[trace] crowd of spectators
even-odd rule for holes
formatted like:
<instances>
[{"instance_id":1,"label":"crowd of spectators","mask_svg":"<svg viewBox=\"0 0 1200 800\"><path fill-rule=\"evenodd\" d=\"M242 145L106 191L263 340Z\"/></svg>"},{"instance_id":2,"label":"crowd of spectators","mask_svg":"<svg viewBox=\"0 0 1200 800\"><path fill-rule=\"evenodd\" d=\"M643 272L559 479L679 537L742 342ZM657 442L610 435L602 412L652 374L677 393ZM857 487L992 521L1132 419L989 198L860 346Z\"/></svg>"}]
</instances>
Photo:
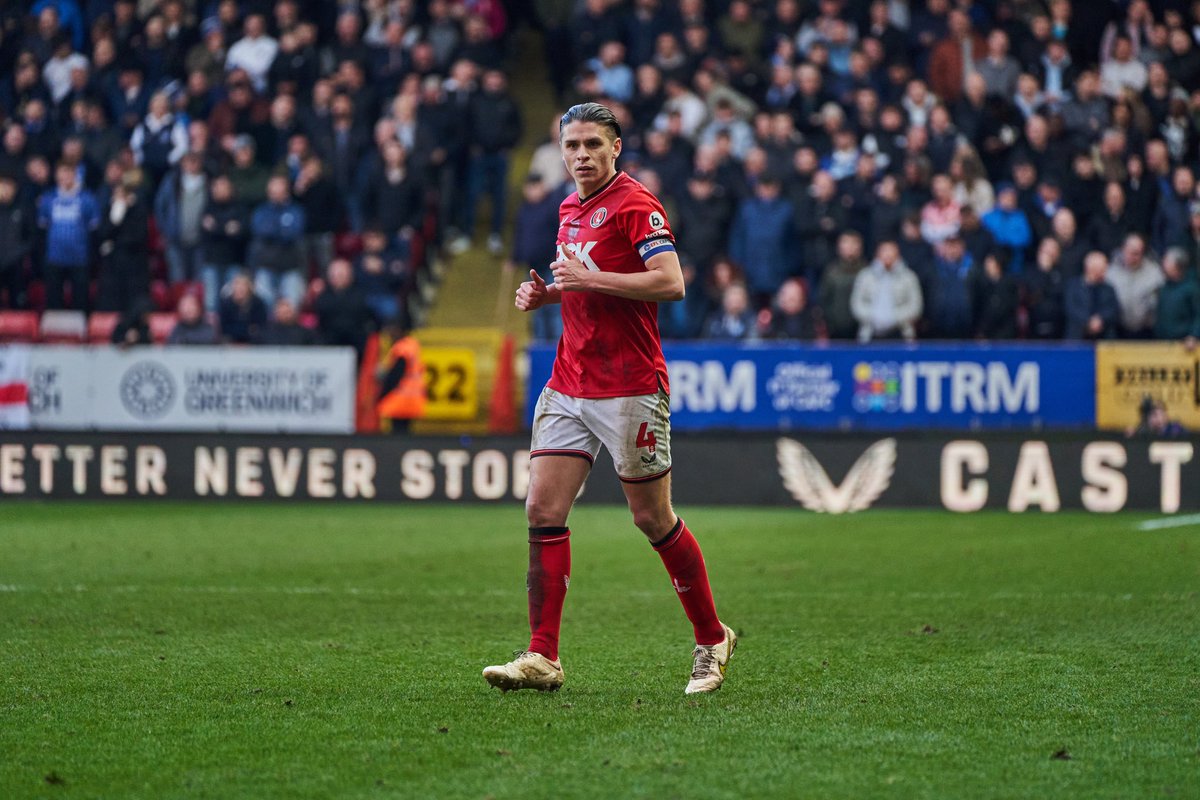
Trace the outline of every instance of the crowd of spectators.
<instances>
[{"instance_id":1,"label":"crowd of spectators","mask_svg":"<svg viewBox=\"0 0 1200 800\"><path fill-rule=\"evenodd\" d=\"M686 301L661 307L663 336L675 338L1157 338L1193 341L1200 335L1200 194L1200 2L1054 0L445 0L37 0L0 7L0 307L108 310L125 315L116 337L141 336L149 311L178 306L181 341L360 341L372 327L407 322L425 246L467 249L481 201L491 206L487 248L501 252L508 172L523 122L503 69L514 25L532 10L545 35L547 71L561 104L600 99L618 111L626 141L620 164L665 200L690 288ZM515 220L511 261L547 270L557 203L570 187L557 150L557 116L535 156ZM550 308L535 316L535 335L552 339L562 324Z\"/></svg>"},{"instance_id":2,"label":"crowd of spectators","mask_svg":"<svg viewBox=\"0 0 1200 800\"><path fill-rule=\"evenodd\" d=\"M1053 339L1160 338L1195 342L1200 335L1200 291L1194 275L1200 258L1200 131L1200 2L1077 0L582 0L578 3L539 2L552 78L561 101L601 100L618 112L625 146L619 163L663 199L673 224L689 290L686 301L662 306L660 324L664 337L734 339L1014 338ZM555 130L534 157L531 183L519 212L513 261L541 267L534 255L547 251L538 223L569 187L556 153ZM538 334L551 337L557 328L551 312L536 323Z\"/></svg>"},{"instance_id":3,"label":"crowd of spectators","mask_svg":"<svg viewBox=\"0 0 1200 800\"><path fill-rule=\"evenodd\" d=\"M127 343L145 339L147 314L177 305L176 342L339 343L361 347L368 330L393 323L407 328L424 248L448 241L458 250L468 245L478 202L488 195L493 203L491 248L499 250L508 153L520 135L521 119L502 70L510 30L501 0L39 0L0 6L0 309L70 308L123 314L113 338Z\"/></svg>"}]
</instances>

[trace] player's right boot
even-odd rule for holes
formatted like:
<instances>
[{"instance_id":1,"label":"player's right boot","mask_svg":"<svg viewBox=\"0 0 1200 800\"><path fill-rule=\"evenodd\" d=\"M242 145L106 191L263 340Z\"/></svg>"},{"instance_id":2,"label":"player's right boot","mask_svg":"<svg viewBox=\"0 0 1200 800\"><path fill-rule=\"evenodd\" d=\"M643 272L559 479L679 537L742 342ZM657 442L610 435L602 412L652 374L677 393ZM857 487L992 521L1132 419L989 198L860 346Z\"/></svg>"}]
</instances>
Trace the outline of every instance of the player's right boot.
<instances>
[{"instance_id":1,"label":"player's right boot","mask_svg":"<svg viewBox=\"0 0 1200 800\"><path fill-rule=\"evenodd\" d=\"M722 621L721 625L725 632L725 640L715 645L697 645L693 651L694 665L690 680L685 689L685 694L704 693L719 689L724 680L728 663L737 643L736 633Z\"/></svg>"},{"instance_id":2,"label":"player's right boot","mask_svg":"<svg viewBox=\"0 0 1200 800\"><path fill-rule=\"evenodd\" d=\"M483 671L483 676L490 685L505 691L530 688L542 691L557 691L564 683L564 674L561 664L558 660L552 661L539 653L528 651L518 651L515 659L505 664L486 667Z\"/></svg>"}]
</instances>

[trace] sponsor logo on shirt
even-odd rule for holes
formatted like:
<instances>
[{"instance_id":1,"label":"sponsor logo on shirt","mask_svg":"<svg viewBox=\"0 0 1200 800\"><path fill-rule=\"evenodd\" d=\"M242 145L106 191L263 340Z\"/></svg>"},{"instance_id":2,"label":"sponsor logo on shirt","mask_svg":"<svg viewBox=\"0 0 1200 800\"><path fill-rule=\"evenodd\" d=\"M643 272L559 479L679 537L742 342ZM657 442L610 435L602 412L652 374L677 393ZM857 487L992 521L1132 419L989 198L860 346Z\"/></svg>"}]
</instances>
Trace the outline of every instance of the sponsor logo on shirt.
<instances>
[{"instance_id":1,"label":"sponsor logo on shirt","mask_svg":"<svg viewBox=\"0 0 1200 800\"><path fill-rule=\"evenodd\" d=\"M655 230L659 230L665 226L666 221L663 215L657 211L653 211L649 216L648 220L651 228Z\"/></svg>"},{"instance_id":2,"label":"sponsor logo on shirt","mask_svg":"<svg viewBox=\"0 0 1200 800\"><path fill-rule=\"evenodd\" d=\"M591 242L562 244L558 245L558 258L565 259L571 256L576 256L590 271L600 271L600 267L593 259L590 253L597 243L594 241Z\"/></svg>"}]
</instances>

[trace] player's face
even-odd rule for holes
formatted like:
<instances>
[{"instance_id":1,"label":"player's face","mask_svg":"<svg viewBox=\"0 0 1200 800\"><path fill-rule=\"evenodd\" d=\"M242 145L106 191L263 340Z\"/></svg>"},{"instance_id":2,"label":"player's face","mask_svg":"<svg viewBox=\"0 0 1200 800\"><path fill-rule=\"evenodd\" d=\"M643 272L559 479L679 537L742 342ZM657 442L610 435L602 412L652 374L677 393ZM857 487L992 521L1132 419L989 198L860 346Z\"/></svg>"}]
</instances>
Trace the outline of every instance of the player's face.
<instances>
[{"instance_id":1,"label":"player's face","mask_svg":"<svg viewBox=\"0 0 1200 800\"><path fill-rule=\"evenodd\" d=\"M563 128L560 138L562 156L567 169L573 178L580 195L586 197L606 183L615 174L615 161L621 150L622 141L618 138L612 139L609 129L593 122L573 121Z\"/></svg>"}]
</instances>

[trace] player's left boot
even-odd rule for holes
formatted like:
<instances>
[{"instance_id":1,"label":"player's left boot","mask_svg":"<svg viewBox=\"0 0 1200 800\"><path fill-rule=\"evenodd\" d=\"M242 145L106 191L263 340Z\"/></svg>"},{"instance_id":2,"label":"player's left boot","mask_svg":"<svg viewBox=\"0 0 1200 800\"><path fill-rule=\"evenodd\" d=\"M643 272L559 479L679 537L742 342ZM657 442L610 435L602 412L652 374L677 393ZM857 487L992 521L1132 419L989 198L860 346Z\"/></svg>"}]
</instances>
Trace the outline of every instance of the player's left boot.
<instances>
[{"instance_id":1,"label":"player's left boot","mask_svg":"<svg viewBox=\"0 0 1200 800\"><path fill-rule=\"evenodd\" d=\"M737 644L737 637L734 631L722 622L721 624L725 632L725 640L715 645L697 645L693 652L694 665L690 680L685 690L685 694L712 692L720 688L724 680L728 663Z\"/></svg>"},{"instance_id":2,"label":"player's left boot","mask_svg":"<svg viewBox=\"0 0 1200 800\"><path fill-rule=\"evenodd\" d=\"M564 673L560 662L556 660L552 661L541 654L529 651L518 651L516 659L506 664L486 667L483 671L483 676L490 685L500 689L504 692L529 688L545 691L557 691L564 683Z\"/></svg>"}]
</instances>

